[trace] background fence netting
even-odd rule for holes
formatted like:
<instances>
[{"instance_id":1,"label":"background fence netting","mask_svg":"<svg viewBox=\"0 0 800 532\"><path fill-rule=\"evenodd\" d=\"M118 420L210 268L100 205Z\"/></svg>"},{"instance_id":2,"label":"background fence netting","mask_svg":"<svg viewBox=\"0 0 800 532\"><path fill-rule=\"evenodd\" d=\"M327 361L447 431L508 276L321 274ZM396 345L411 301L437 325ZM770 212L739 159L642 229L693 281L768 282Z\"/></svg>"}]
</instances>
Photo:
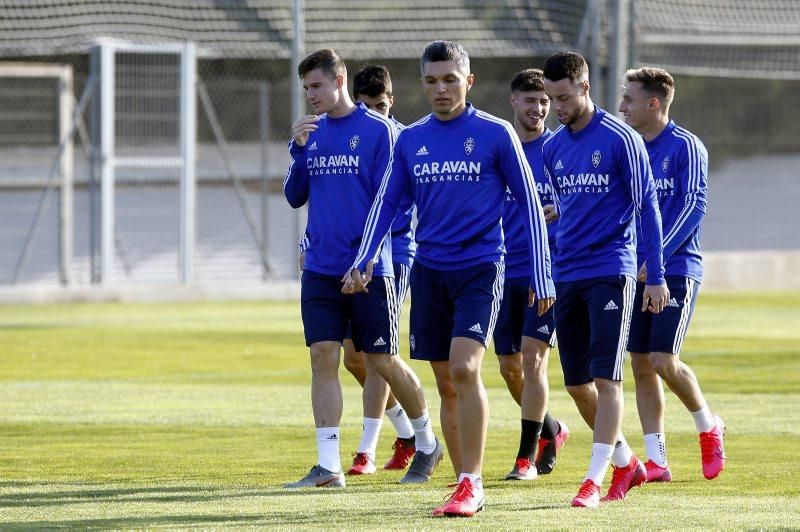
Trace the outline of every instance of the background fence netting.
<instances>
[{"instance_id":1,"label":"background fence netting","mask_svg":"<svg viewBox=\"0 0 800 532\"><path fill-rule=\"evenodd\" d=\"M793 175L800 160L800 110L791 103L800 89L800 8L797 3L777 0L608 0L452 1L441 3L338 0L304 0L304 51L333 46L346 60L351 73L370 61L388 65L394 81L396 118L408 124L429 111L420 88L418 58L425 44L434 39L458 39L470 53L476 82L470 98L477 107L509 119L508 86L514 72L540 64L553 50L576 49L590 58L595 99L606 108L617 109L600 88L616 81L608 79L620 7L628 13L630 35L622 61L628 66L659 65L674 73L678 87L673 118L700 136L709 148L711 163L711 204L703 241L708 251L800 250L800 241L792 228L800 221L796 205L800 190ZM198 0L190 3L167 0L19 0L0 4L0 63L65 65L72 69L74 104L84 95L93 70L91 52L98 38L153 45L193 41L197 46L196 139L196 202L193 221L181 220L180 173L176 167L148 165L116 171L114 248L112 284L168 284L181 282L180 223L195 223L194 282L207 287L296 279L296 241L304 226L305 211L289 209L280 191L288 159L286 144L291 119L292 84L293 2L286 0ZM74 135L72 243L70 259L64 264L62 177L52 171L59 152L61 115L56 78L6 75L0 72L0 284L69 282L83 285L98 281L101 202L97 134L102 112L94 102L86 105ZM179 148L180 66L174 54L117 55L115 128L116 157L173 157ZM753 224L753 205L768 205Z\"/></svg>"}]
</instances>

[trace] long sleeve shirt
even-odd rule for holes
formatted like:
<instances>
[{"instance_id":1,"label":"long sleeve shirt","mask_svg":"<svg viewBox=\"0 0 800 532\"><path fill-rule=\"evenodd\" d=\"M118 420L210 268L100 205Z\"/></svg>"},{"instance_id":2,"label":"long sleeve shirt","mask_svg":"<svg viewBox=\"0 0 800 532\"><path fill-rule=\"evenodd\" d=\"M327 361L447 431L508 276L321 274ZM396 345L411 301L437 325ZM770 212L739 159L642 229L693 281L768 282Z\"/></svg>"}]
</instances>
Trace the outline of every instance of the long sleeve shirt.
<instances>
[{"instance_id":1,"label":"long sleeve shirt","mask_svg":"<svg viewBox=\"0 0 800 532\"><path fill-rule=\"evenodd\" d=\"M529 248L523 216L511 191L507 188L506 199L502 216L502 222L505 239L506 254L505 277L509 279L529 276ZM542 135L532 141L522 143L523 151L531 169L541 204L546 205L553 203L553 196L552 187L544 172L542 149L544 141L553 134L549 129L545 129ZM548 241L551 254L554 253L555 237L557 222L547 224Z\"/></svg>"},{"instance_id":2,"label":"long sleeve shirt","mask_svg":"<svg viewBox=\"0 0 800 532\"><path fill-rule=\"evenodd\" d=\"M362 230L367 221L369 210L382 182L390 172L397 129L388 118L369 110L362 104L357 104L356 109L345 117L336 118L324 115L316 122L318 129L311 132L305 146L298 146L292 139L288 147L292 158L283 183L284 193L291 207L298 208L308 203L308 241L304 269L326 275L342 276L349 271L361 244ZM384 243L389 227L379 236L370 258L376 260L373 275L392 277L391 243Z\"/></svg>"},{"instance_id":3,"label":"long sleeve shirt","mask_svg":"<svg viewBox=\"0 0 800 532\"><path fill-rule=\"evenodd\" d=\"M520 203L531 251L531 284L538 297L554 297L555 292L551 277L546 225L531 173L518 138L508 122L478 110L468 104L464 112L453 120L443 121L431 114L404 129L396 144L391 174L384 181L372 207L364 232L363 242L353 266L362 270L379 245L380 237L388 228L400 205L411 198L417 209L418 223L416 229L417 251L416 260L427 267L443 270L456 270L483 263L503 260L504 249L501 219L507 186Z\"/></svg>"},{"instance_id":4,"label":"long sleeve shirt","mask_svg":"<svg viewBox=\"0 0 800 532\"><path fill-rule=\"evenodd\" d=\"M602 109L598 107L590 123L575 134L566 126L559 128L543 145L544 164L552 185L560 216L556 237L556 249L554 261L554 278L558 283L597 277L617 275L637 276L636 250L637 244L635 213L641 217L642 232L639 236L647 257L647 284L663 284L664 275L661 219L648 157L643 140L634 130Z\"/></svg>"},{"instance_id":5,"label":"long sleeve shirt","mask_svg":"<svg viewBox=\"0 0 800 532\"><path fill-rule=\"evenodd\" d=\"M403 264L409 267L412 267L416 249L416 243L414 237L414 231L412 224L414 209L413 203L409 200L399 209L391 228L391 239L392 261L395 264ZM299 253L305 253L310 245L310 239L307 229L298 243ZM389 119L393 122L399 132L406 127L403 124L396 120L393 116L389 115Z\"/></svg>"},{"instance_id":6,"label":"long sleeve shirt","mask_svg":"<svg viewBox=\"0 0 800 532\"><path fill-rule=\"evenodd\" d=\"M708 185L708 153L702 142L692 133L670 121L662 132L653 140L645 143L650 159L663 226L665 274L689 277L701 282L703 273L703 267L700 243L701 222L706 213ZM640 267L647 257L645 247L640 245L637 251Z\"/></svg>"}]
</instances>

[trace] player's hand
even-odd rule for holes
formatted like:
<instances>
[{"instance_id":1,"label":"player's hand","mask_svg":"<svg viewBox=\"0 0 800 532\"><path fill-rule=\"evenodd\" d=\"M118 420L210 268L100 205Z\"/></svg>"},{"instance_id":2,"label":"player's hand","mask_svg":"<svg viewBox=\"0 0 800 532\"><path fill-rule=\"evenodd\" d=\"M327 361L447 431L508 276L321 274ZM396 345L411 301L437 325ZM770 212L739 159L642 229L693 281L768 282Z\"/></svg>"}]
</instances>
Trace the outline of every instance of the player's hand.
<instances>
[{"instance_id":1,"label":"player's hand","mask_svg":"<svg viewBox=\"0 0 800 532\"><path fill-rule=\"evenodd\" d=\"M538 299L537 308L537 312L538 316L542 316L551 308L554 303L556 299L555 297L550 297L548 298L544 298ZM535 291L529 286L528 302L528 306L532 307L535 301L537 301Z\"/></svg>"},{"instance_id":2,"label":"player's hand","mask_svg":"<svg viewBox=\"0 0 800 532\"><path fill-rule=\"evenodd\" d=\"M544 219L547 224L553 223L559 219L559 215L554 205L550 204L543 206Z\"/></svg>"},{"instance_id":3,"label":"player's hand","mask_svg":"<svg viewBox=\"0 0 800 532\"><path fill-rule=\"evenodd\" d=\"M304 252L300 252L298 258L298 263L300 271L303 271L304 269L304 262L305 254Z\"/></svg>"},{"instance_id":4,"label":"player's hand","mask_svg":"<svg viewBox=\"0 0 800 532\"><path fill-rule=\"evenodd\" d=\"M637 281L641 282L645 282L647 278L647 269L646 264L643 264L639 271L637 275Z\"/></svg>"},{"instance_id":5,"label":"player's hand","mask_svg":"<svg viewBox=\"0 0 800 532\"><path fill-rule=\"evenodd\" d=\"M666 283L655 285L645 285L643 296L643 304L641 309L642 313L648 310L654 314L658 314L665 308L670 296Z\"/></svg>"},{"instance_id":6,"label":"player's hand","mask_svg":"<svg viewBox=\"0 0 800 532\"><path fill-rule=\"evenodd\" d=\"M342 279L343 285L341 292L344 294L351 294L361 292L368 293L367 285L371 281L374 267L374 261L370 260L366 266L366 271L362 274L358 269L354 269L350 272L344 275Z\"/></svg>"},{"instance_id":7,"label":"player's hand","mask_svg":"<svg viewBox=\"0 0 800 532\"><path fill-rule=\"evenodd\" d=\"M306 145L310 133L318 129L318 125L316 123L319 119L319 117L315 115L305 115L292 124L292 135L296 144L301 147Z\"/></svg>"}]
</instances>

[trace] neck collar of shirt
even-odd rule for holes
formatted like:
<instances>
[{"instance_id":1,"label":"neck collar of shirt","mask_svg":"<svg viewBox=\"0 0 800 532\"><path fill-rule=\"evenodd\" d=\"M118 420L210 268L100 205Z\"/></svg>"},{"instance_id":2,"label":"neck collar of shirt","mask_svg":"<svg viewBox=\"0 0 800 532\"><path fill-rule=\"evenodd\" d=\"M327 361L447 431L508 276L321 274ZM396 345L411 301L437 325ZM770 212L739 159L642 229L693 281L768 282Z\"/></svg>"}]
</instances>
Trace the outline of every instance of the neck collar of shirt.
<instances>
[{"instance_id":1,"label":"neck collar of shirt","mask_svg":"<svg viewBox=\"0 0 800 532\"><path fill-rule=\"evenodd\" d=\"M356 109L351 112L345 116L336 118L326 115L326 117L332 124L336 125L340 125L348 123L348 121L352 120L366 113L367 107L361 102L355 103Z\"/></svg>"},{"instance_id":2,"label":"neck collar of shirt","mask_svg":"<svg viewBox=\"0 0 800 532\"><path fill-rule=\"evenodd\" d=\"M577 133L573 133L569 126L566 126L566 131L570 138L575 141L580 141L592 134L592 133L599 125L603 117L607 114L605 110L595 105L595 114L589 124Z\"/></svg>"},{"instance_id":3,"label":"neck collar of shirt","mask_svg":"<svg viewBox=\"0 0 800 532\"><path fill-rule=\"evenodd\" d=\"M649 141L645 141L645 145L649 148L657 145L670 135L676 126L674 122L670 120L665 127L653 140Z\"/></svg>"},{"instance_id":4,"label":"neck collar of shirt","mask_svg":"<svg viewBox=\"0 0 800 532\"><path fill-rule=\"evenodd\" d=\"M435 122L437 124L443 127L456 127L464 123L472 118L475 114L476 110L471 103L467 102L465 109L459 116L453 119L449 120L442 120L438 118L433 114L431 115Z\"/></svg>"},{"instance_id":5,"label":"neck collar of shirt","mask_svg":"<svg viewBox=\"0 0 800 532\"><path fill-rule=\"evenodd\" d=\"M552 132L547 128L545 127L543 132L540 136L533 140L525 142L521 142L522 146L527 149L531 148L535 148L537 145L541 147L545 141Z\"/></svg>"}]
</instances>

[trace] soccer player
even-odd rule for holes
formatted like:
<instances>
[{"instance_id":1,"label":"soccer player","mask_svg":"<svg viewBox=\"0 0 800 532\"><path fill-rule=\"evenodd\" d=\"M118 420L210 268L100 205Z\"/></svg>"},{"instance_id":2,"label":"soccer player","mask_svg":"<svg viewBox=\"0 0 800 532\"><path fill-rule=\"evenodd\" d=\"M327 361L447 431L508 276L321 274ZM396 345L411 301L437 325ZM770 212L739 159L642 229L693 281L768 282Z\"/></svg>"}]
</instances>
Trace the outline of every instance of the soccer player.
<instances>
[{"instance_id":1,"label":"soccer player","mask_svg":"<svg viewBox=\"0 0 800 532\"><path fill-rule=\"evenodd\" d=\"M655 182L664 231L664 246L665 276L671 297L663 312L656 314L634 312L628 345L636 387L637 404L648 458L646 465L648 482L661 481L668 482L673 478L667 461L664 428L664 394L661 378L692 414L699 435L703 475L708 479L716 478L724 467L726 457L723 446L724 424L719 416L712 414L691 368L681 361L679 354L694 308L703 270L699 241L700 226L706 211L708 156L703 143L694 135L669 119L669 109L674 96L674 80L664 69L647 67L625 72L626 86L619 108L627 123L643 136L650 160ZM646 277L645 251L639 247L640 281ZM641 300L645 284L641 282L637 284L636 299Z\"/></svg>"},{"instance_id":2,"label":"soccer player","mask_svg":"<svg viewBox=\"0 0 800 532\"><path fill-rule=\"evenodd\" d=\"M349 326L344 341L344 366L356 379L363 388L363 413L362 436L352 465L346 473L350 475L371 474L376 472L375 458L384 412L393 425L397 435L393 447L393 455L383 468L387 470L404 470L415 453L413 428L407 415L390 390L385 380L376 373L367 373L363 352L357 352L353 345L351 328ZM353 95L356 101L362 103L369 109L388 117L400 131L404 126L389 114L394 102L391 79L388 69L381 65L367 65L353 76ZM408 282L416 248L412 226L413 205L409 205L394 221L391 231L392 260L395 277L395 290L400 310L408 290ZM307 233L300 242L301 259L309 241Z\"/></svg>"},{"instance_id":3,"label":"soccer player","mask_svg":"<svg viewBox=\"0 0 800 532\"><path fill-rule=\"evenodd\" d=\"M587 62L575 52L560 52L549 57L543 66L545 91L562 126L543 145L544 164L554 190L555 205L560 213L553 264L553 269L559 301L555 308L555 320L565 384L585 421L593 430L592 454L586 478L572 502L572 506L597 507L600 501L600 487L611 459L614 468L611 485L603 501L623 499L629 489L645 481L645 466L633 454L620 432L623 407L622 382L625 350L633 305L637 270L636 251L635 212L640 215L642 230L640 237L647 261L647 277L643 293L643 308L658 314L669 299L663 275L661 221L649 162L642 138L632 128L592 103Z\"/></svg>"},{"instance_id":4,"label":"soccer player","mask_svg":"<svg viewBox=\"0 0 800 532\"><path fill-rule=\"evenodd\" d=\"M550 350L555 344L555 326L552 307L541 317L527 305L529 280L529 250L522 213L508 188L502 217L506 251L504 293L493 338L501 373L512 396L521 407L521 432L519 448L513 469L505 478L509 480L533 480L540 474L549 474L555 465L556 453L569 436L567 425L553 419L547 411L549 388L547 376L547 363ZM513 125L533 174L540 200L546 209L552 209L552 188L545 176L542 157L542 145L553 133L544 126L551 102L544 91L542 70L528 69L516 74L512 80L510 101L514 114ZM556 221L547 223L549 246L553 251Z\"/></svg>"},{"instance_id":5,"label":"soccer player","mask_svg":"<svg viewBox=\"0 0 800 532\"><path fill-rule=\"evenodd\" d=\"M483 508L484 497L481 473L488 415L486 393L480 375L481 361L495 325L502 295L504 271L501 217L507 186L520 204L529 244L530 273L529 305L538 298L538 314L544 314L555 301L544 218L529 166L511 124L474 108L465 98L475 79L470 71L468 55L459 44L449 41L434 41L426 47L421 59L422 87L433 112L402 131L395 148L391 174L384 179L365 226L363 240L344 288L375 291L369 282L375 277L372 261L391 222L403 202L413 198L417 211L417 254L411 276L411 358L431 361L438 382L443 371L456 388L456 419L446 419L447 408L442 407L442 425L451 458L459 475L457 488L444 504L433 511L436 516L472 516ZM456 455L451 445L456 431L461 447Z\"/></svg>"},{"instance_id":6,"label":"soccer player","mask_svg":"<svg viewBox=\"0 0 800 532\"><path fill-rule=\"evenodd\" d=\"M398 302L394 289L390 243L375 252L375 282L370 293L343 295L340 279L343 272L348 272L359 246L361 234L371 205L385 174L389 173L396 137L396 127L385 117L369 110L362 104L354 104L347 93L347 71L344 63L332 49L322 49L308 56L300 64L297 71L316 114L305 116L294 122L289 148L292 159L284 181L284 194L294 209L309 203L308 230L309 238L301 284L301 307L306 343L310 348L312 375L312 404L317 432L318 462L304 478L285 487L343 487L345 483L339 455L339 428L342 412L342 393L338 375L341 346L348 324L352 325L353 341L356 350L366 352L368 370L375 370L387 381L410 418L415 433L416 453L405 479L414 482L427 482L437 461L430 458L441 452L441 446L433 434L422 389L416 376L397 354L398 350Z\"/></svg>"}]
</instances>

